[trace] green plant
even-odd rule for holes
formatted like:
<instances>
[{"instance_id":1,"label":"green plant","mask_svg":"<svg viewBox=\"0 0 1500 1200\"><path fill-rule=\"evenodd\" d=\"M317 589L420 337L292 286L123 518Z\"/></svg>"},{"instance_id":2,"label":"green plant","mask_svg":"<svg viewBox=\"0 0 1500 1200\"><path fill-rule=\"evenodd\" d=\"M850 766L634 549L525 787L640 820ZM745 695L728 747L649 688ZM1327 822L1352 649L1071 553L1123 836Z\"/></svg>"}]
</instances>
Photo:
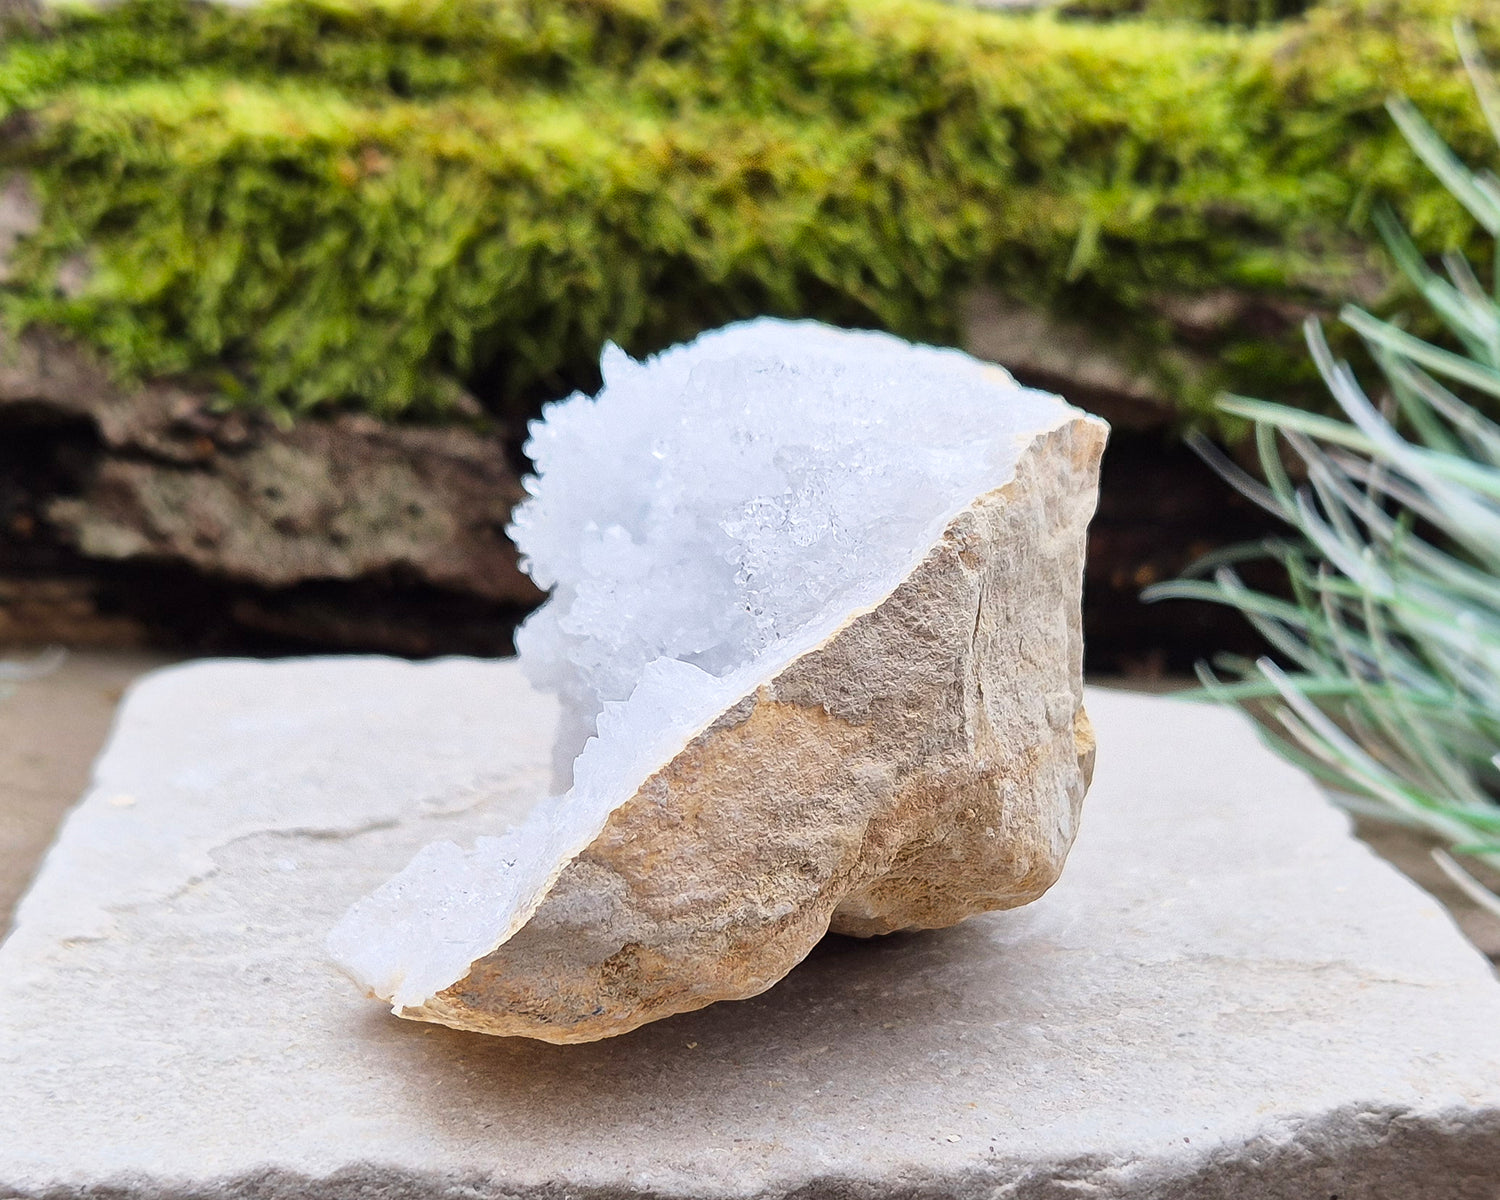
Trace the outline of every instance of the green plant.
<instances>
[{"instance_id":1,"label":"green plant","mask_svg":"<svg viewBox=\"0 0 1500 1200\"><path fill-rule=\"evenodd\" d=\"M1335 360L1316 322L1306 328L1314 359L1346 421L1239 397L1225 401L1226 410L1255 423L1263 484L1205 445L1204 452L1241 492L1290 524L1298 535L1217 554L1198 565L1211 579L1188 579L1150 589L1147 599L1192 598L1232 605L1253 622L1277 655L1252 662L1230 658L1199 670L1208 699L1251 707L1274 748L1336 788L1375 803L1374 812L1416 823L1450 843L1438 862L1475 898L1500 915L1500 903L1453 856L1500 867L1500 475L1500 426L1480 410L1500 403L1500 272L1487 292L1463 257L1447 256L1445 278L1432 270L1388 212L1378 223L1392 254L1457 346L1447 349L1351 306L1342 318L1365 342L1385 383L1381 402L1371 401L1347 363ZM1397 99L1389 110L1417 154L1489 234L1500 237L1500 179L1465 167L1408 101ZM1500 97L1468 28L1459 25L1459 41L1484 113L1500 141ZM1244 582L1237 564L1262 555L1284 567L1290 596L1257 591ZM1283 447L1306 476L1295 483L1283 458Z\"/></svg>"},{"instance_id":2,"label":"green plant","mask_svg":"<svg viewBox=\"0 0 1500 1200\"><path fill-rule=\"evenodd\" d=\"M1300 316L1359 286L1379 298L1390 274L1352 234L1379 196L1400 198L1425 249L1473 246L1473 220L1403 159L1379 114L1387 79L1396 81L1466 148L1483 133L1462 101L1456 59L1437 31L1466 0L1326 0L1302 18L1261 29L1003 15L911 0L287 0L232 6L182 0L125 0L49 11L43 28L0 43L0 164L26 171L42 199L42 227L16 252L0 304L9 322L55 324L100 349L123 375L195 374L230 401L294 413L343 404L390 417L443 415L466 389L494 408L525 407L589 376L605 339L643 353L730 319L764 313L809 316L950 343L959 338L965 290L987 283L1016 300L1080 320L1189 421L1212 420L1212 398L1225 387L1312 391L1316 380L1290 348Z\"/></svg>"},{"instance_id":3,"label":"green plant","mask_svg":"<svg viewBox=\"0 0 1500 1200\"><path fill-rule=\"evenodd\" d=\"M1066 0L1061 9L1066 15L1106 19L1127 16L1142 16L1156 20L1185 21L1251 26L1261 25L1303 13L1309 6L1308 0Z\"/></svg>"}]
</instances>

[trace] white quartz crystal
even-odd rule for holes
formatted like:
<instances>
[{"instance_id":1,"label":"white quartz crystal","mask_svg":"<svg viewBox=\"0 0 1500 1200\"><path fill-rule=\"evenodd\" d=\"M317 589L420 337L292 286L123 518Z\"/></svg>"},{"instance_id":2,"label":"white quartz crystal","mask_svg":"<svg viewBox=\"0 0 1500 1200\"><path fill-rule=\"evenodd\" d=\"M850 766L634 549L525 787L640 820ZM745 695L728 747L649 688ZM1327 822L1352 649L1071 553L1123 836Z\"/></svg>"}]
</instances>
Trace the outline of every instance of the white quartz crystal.
<instances>
[{"instance_id":1,"label":"white quartz crystal","mask_svg":"<svg viewBox=\"0 0 1500 1200\"><path fill-rule=\"evenodd\" d=\"M1021 453L1038 435L1079 416L1055 396L1018 386L1004 371L956 351L914 346L890 335L836 330L816 323L761 320L729 326L641 363L610 346L603 357L604 387L595 398L580 393L546 408L526 447L537 469L511 529L527 570L552 596L517 633L521 666L534 684L561 697L564 715L557 742L558 797L537 807L523 826L466 850L446 842L427 847L402 874L353 909L332 935L330 949L355 978L399 1009L417 1006L457 980L525 925L567 864L599 834L612 812L724 710L893 590L967 505L1011 480Z\"/></svg>"},{"instance_id":2,"label":"white quartz crystal","mask_svg":"<svg viewBox=\"0 0 1500 1200\"><path fill-rule=\"evenodd\" d=\"M552 598L525 623L516 637L523 669L534 684L559 695L573 723L560 734L560 766L571 764L605 702L627 700L648 663L660 658L691 664L719 678L806 631L880 598L950 516L978 494L1009 480L1023 444L1065 411L1055 396L1019 387L1001 370L954 350L912 345L885 333L840 331L820 324L765 319L726 327L639 364L611 345L603 357L604 388L595 398L580 394L547 407L526 448L538 470L511 529L525 568Z\"/></svg>"}]
</instances>

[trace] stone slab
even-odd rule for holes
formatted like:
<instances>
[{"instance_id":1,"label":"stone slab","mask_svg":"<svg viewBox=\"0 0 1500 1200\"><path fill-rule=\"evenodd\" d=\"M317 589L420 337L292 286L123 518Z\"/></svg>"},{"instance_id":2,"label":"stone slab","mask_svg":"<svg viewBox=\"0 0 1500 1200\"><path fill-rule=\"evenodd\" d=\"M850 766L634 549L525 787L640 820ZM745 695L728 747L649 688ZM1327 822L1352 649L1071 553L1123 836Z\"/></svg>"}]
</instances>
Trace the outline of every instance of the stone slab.
<instances>
[{"instance_id":1,"label":"stone slab","mask_svg":"<svg viewBox=\"0 0 1500 1200\"><path fill-rule=\"evenodd\" d=\"M57 667L10 690L0 681L0 941L10 928L12 910L30 881L64 814L73 806L88 783L90 768L107 736L124 689L136 678L173 660L162 654L146 651L72 649ZM1 650L7 660L29 666L44 659L35 649ZM0 639L7 632L0 616Z\"/></svg>"},{"instance_id":2,"label":"stone slab","mask_svg":"<svg viewBox=\"0 0 1500 1200\"><path fill-rule=\"evenodd\" d=\"M1037 904L929 934L827 942L773 990L589 1045L552 1046L396 1021L326 964L321 939L345 907L435 836L467 838L513 820L544 786L552 704L529 691L510 662L343 660L203 663L157 673L133 687L87 796L66 822L0 953L0 1197L464 1198L537 1197L1193 1197L1486 1198L1500 1195L1500 984L1436 904L1358 843L1313 786L1263 750L1238 716L1180 701L1093 690L1088 704L1099 736L1099 766L1078 842L1061 882Z\"/></svg>"}]
</instances>

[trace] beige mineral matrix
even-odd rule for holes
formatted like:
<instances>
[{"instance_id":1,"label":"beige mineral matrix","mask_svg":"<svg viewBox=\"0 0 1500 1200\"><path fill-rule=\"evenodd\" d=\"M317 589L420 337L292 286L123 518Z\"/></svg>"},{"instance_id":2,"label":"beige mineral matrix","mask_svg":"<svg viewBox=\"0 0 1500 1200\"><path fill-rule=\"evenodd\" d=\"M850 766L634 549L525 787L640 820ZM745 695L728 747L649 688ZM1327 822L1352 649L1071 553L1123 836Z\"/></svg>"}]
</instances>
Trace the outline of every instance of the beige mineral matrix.
<instances>
[{"instance_id":1,"label":"beige mineral matrix","mask_svg":"<svg viewBox=\"0 0 1500 1200\"><path fill-rule=\"evenodd\" d=\"M829 931L861 936L942 926L1037 899L1060 875L1092 769L1093 738L1082 707L1080 598L1086 527L1095 507L1105 423L958 351L912 345L889 335L766 319L728 326L639 363L612 347L603 355L603 390L547 406L526 447L537 470L511 530L531 576L552 595L517 633L520 662L531 682L563 702L554 758L557 794L539 802L520 825L467 847L437 841L343 919L328 939L331 953L350 975L402 1017L555 1042L589 1041L774 985Z\"/></svg>"}]
</instances>

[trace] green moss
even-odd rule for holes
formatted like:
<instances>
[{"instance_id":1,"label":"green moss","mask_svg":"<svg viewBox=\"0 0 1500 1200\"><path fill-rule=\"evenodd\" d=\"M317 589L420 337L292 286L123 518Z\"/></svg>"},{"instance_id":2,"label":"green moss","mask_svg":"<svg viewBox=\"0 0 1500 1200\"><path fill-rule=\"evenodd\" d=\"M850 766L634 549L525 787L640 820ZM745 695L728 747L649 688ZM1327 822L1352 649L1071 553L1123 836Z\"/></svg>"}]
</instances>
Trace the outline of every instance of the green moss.
<instances>
[{"instance_id":1,"label":"green moss","mask_svg":"<svg viewBox=\"0 0 1500 1200\"><path fill-rule=\"evenodd\" d=\"M1067 0L1061 10L1066 16L1102 19L1118 19L1124 17L1141 17L1153 20L1176 21L1251 27L1267 24L1304 13L1309 5L1309 0Z\"/></svg>"},{"instance_id":2,"label":"green moss","mask_svg":"<svg viewBox=\"0 0 1500 1200\"><path fill-rule=\"evenodd\" d=\"M173 0L126 0L109 8L64 10L45 35L10 39L0 54L0 97L17 131L3 153L33 175L44 201L44 228L24 246L4 299L12 320L55 322L98 345L124 373L205 373L243 402L298 412L343 403L388 416L439 414L460 386L498 406L524 404L588 374L607 337L640 353L731 318L766 312L814 316L940 340L956 337L960 295L977 282L1090 321L1198 415L1221 386L1278 394L1301 378L1302 355L1257 327L1187 331L1164 315L1163 296L1234 290L1292 309L1383 286L1383 271L1358 247L1371 204L1392 197L1429 249L1472 242L1470 223L1403 146L1381 108L1388 91L1405 90L1460 148L1479 153L1484 137L1451 51L1447 23L1458 2L1345 0L1258 31L1128 21L1106 24L977 13L911 0L294 0L233 9ZM81 289L61 290L82 253L92 272Z\"/></svg>"}]
</instances>

